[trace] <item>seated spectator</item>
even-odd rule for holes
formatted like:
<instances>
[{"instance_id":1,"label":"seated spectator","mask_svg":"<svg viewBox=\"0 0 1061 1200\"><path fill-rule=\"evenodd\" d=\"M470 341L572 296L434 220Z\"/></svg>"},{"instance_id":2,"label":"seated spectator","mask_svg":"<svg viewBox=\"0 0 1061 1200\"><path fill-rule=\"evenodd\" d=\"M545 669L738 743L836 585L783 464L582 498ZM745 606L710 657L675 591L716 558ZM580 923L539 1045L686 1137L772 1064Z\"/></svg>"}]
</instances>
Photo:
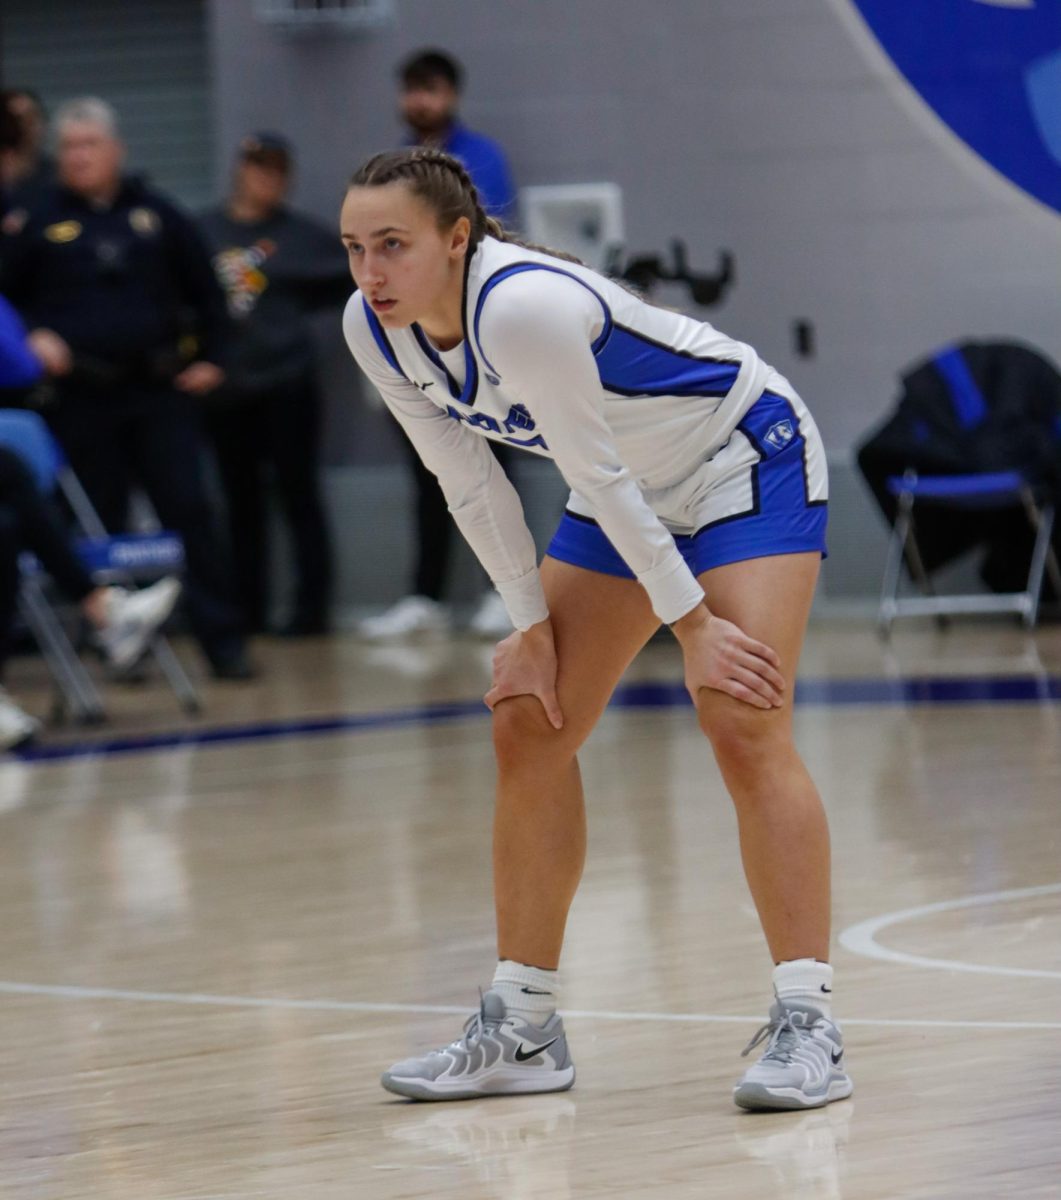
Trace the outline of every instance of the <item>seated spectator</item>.
<instances>
[{"instance_id":1,"label":"seated spectator","mask_svg":"<svg viewBox=\"0 0 1061 1200\"><path fill-rule=\"evenodd\" d=\"M199 221L220 283L226 294L234 331L225 384L204 403L205 425L214 445L227 505L231 547L244 619L251 630L265 630L269 613L268 488L273 484L289 531L294 561L294 593L281 634L291 636L319 634L328 630L332 569L328 530L318 477L322 410L309 315L321 307L343 305L353 289L345 252L332 229L290 208L286 202L292 184L293 156L289 143L277 134L261 133L248 136L240 143L229 193L224 203L204 214Z\"/></svg>"},{"instance_id":2,"label":"seated spectator","mask_svg":"<svg viewBox=\"0 0 1061 1200\"><path fill-rule=\"evenodd\" d=\"M101 99L85 98L64 104L55 119L59 184L46 190L32 211L16 210L8 214L0 241L0 286L30 329L29 344L49 375L54 401L43 411L108 531L126 529L131 486L142 486L163 525L182 536L187 564L186 589L190 622L216 678L244 680L253 674L245 655L242 625L202 479L202 439L196 400L221 384L227 318L209 258L192 223L167 200L123 171L125 153L113 109Z\"/></svg>"},{"instance_id":3,"label":"seated spectator","mask_svg":"<svg viewBox=\"0 0 1061 1200\"><path fill-rule=\"evenodd\" d=\"M178 581L169 577L139 591L97 586L82 566L47 498L41 494L28 467L13 450L0 444L0 670L1 674L16 608L20 578L19 559L23 550L32 552L60 589L77 604L96 631L97 641L107 661L120 670L129 669L144 652L151 637L172 611L181 589ZM27 349L17 316L0 296L0 392L33 384L42 373L42 366ZM23 711L0 685L0 752L30 740L39 728L39 722Z\"/></svg>"}]
</instances>

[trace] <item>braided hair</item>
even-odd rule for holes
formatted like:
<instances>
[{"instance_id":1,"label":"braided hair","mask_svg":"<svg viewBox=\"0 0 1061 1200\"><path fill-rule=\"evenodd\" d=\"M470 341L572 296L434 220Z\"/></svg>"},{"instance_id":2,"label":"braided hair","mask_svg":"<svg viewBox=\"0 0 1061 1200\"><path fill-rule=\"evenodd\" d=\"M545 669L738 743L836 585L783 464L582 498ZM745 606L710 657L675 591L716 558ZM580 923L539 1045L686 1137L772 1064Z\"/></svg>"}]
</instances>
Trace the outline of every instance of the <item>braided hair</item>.
<instances>
[{"instance_id":1,"label":"braided hair","mask_svg":"<svg viewBox=\"0 0 1061 1200\"><path fill-rule=\"evenodd\" d=\"M470 229L468 254L473 254L484 237L488 236L576 263L581 261L569 254L521 240L508 231L499 220L487 215L476 187L464 165L456 158L440 150L425 146L380 152L367 160L352 176L349 187L375 187L397 182L403 183L434 212L439 228L450 228L462 216L468 218Z\"/></svg>"}]
</instances>

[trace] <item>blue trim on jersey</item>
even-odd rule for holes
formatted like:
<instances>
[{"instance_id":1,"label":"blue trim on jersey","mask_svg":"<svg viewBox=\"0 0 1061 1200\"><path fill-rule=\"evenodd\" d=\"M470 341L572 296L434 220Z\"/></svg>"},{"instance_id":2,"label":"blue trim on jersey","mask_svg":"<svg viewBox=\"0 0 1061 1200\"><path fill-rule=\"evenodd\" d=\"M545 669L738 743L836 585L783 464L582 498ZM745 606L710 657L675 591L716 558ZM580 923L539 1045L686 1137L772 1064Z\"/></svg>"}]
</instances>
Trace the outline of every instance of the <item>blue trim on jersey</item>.
<instances>
[{"instance_id":1,"label":"blue trim on jersey","mask_svg":"<svg viewBox=\"0 0 1061 1200\"><path fill-rule=\"evenodd\" d=\"M462 394L462 387L451 373L438 352L431 344L419 325L414 322L412 329L415 337L425 355L445 377L451 397L460 401Z\"/></svg>"},{"instance_id":2,"label":"blue trim on jersey","mask_svg":"<svg viewBox=\"0 0 1061 1200\"><path fill-rule=\"evenodd\" d=\"M804 438L790 401L770 393L764 393L737 427L760 454L760 462L751 468L753 497L751 509L708 524L691 535L675 535L674 542L694 575L729 563L783 554L817 552L826 557L827 502L809 500ZM633 579L634 575L595 520L566 510L546 552L552 558L598 572Z\"/></svg>"},{"instance_id":3,"label":"blue trim on jersey","mask_svg":"<svg viewBox=\"0 0 1061 1200\"><path fill-rule=\"evenodd\" d=\"M725 396L730 391L738 375L740 364L716 359L700 358L657 342L643 334L616 323L609 340L596 355L601 384L607 390L623 395Z\"/></svg>"},{"instance_id":4,"label":"blue trim on jersey","mask_svg":"<svg viewBox=\"0 0 1061 1200\"><path fill-rule=\"evenodd\" d=\"M404 378L408 379L401 367L386 335L379 321L364 296L362 296L362 302L369 327L379 349L391 367Z\"/></svg>"},{"instance_id":5,"label":"blue trim on jersey","mask_svg":"<svg viewBox=\"0 0 1061 1200\"><path fill-rule=\"evenodd\" d=\"M479 324L484 303L490 291L501 282L512 276L532 270L541 270L561 275L571 279L582 286L592 294L601 305L604 316L604 327L590 347L595 356L610 338L613 326L611 311L603 297L586 282L573 273L562 268L535 262L520 262L501 269L487 279L481 287L474 316L473 327L476 344L487 368L496 376L498 372L488 359L482 347L479 335Z\"/></svg>"}]
</instances>

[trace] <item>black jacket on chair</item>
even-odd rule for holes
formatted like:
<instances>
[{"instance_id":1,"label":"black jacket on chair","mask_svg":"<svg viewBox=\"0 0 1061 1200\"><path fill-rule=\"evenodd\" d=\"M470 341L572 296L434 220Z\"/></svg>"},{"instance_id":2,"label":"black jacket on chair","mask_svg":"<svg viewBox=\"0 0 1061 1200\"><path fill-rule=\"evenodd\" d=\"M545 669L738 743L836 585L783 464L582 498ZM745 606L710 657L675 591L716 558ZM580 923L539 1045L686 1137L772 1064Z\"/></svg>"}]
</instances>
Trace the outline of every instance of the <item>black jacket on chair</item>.
<instances>
[{"instance_id":1,"label":"black jacket on chair","mask_svg":"<svg viewBox=\"0 0 1061 1200\"><path fill-rule=\"evenodd\" d=\"M903 391L896 412L859 447L858 464L886 517L894 521L897 500L887 491L886 480L911 468L922 474L952 474L1020 470L1041 492L1061 501L1061 374L1041 354L1016 342L969 342L946 348L902 374ZM1017 508L997 510L965 509L940 505L919 505L916 510L918 544L927 570L931 571L979 544L988 547L981 573L986 585L997 591L1021 590L1025 584L1033 533L1023 511ZM1054 546L1061 551L1061 532L1055 528Z\"/></svg>"}]
</instances>

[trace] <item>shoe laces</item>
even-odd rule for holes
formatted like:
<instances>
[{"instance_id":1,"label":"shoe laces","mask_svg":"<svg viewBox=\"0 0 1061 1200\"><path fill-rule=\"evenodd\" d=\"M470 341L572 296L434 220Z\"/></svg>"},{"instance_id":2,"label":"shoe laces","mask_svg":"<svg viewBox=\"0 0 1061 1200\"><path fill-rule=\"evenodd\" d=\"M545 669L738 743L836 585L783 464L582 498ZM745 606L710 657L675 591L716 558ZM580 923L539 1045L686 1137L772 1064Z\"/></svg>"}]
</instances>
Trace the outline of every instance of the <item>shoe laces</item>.
<instances>
[{"instance_id":1,"label":"shoe laces","mask_svg":"<svg viewBox=\"0 0 1061 1200\"><path fill-rule=\"evenodd\" d=\"M480 1003L479 1010L471 1015L464 1024L462 1037L435 1053L444 1053L451 1048L456 1048L466 1051L472 1050L488 1032L495 1030L504 1020L500 1017L490 1017L486 1016L482 988L479 989Z\"/></svg>"},{"instance_id":2,"label":"shoe laces","mask_svg":"<svg viewBox=\"0 0 1061 1200\"><path fill-rule=\"evenodd\" d=\"M792 1063L793 1056L799 1045L801 1034L806 1032L805 1028L795 1025L788 1010L782 1010L778 1016L773 1017L759 1029L742 1052L740 1056L744 1057L764 1041L768 1042L762 1058L786 1064Z\"/></svg>"}]
</instances>

